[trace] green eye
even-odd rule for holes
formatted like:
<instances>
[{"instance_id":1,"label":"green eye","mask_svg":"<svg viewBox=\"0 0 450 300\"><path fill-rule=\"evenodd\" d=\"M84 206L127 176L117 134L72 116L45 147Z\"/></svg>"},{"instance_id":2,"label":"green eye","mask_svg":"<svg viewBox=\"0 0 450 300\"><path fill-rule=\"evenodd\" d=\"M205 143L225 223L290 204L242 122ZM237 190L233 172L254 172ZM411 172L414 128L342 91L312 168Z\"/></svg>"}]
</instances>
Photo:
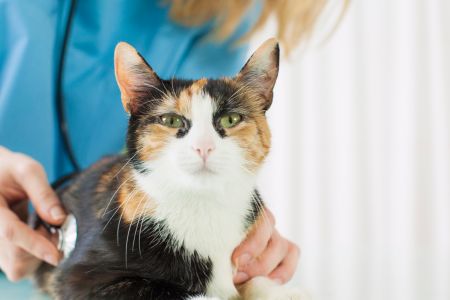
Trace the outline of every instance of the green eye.
<instances>
[{"instance_id":1,"label":"green eye","mask_svg":"<svg viewBox=\"0 0 450 300\"><path fill-rule=\"evenodd\" d=\"M179 128L183 127L184 124L183 123L182 117L179 116L175 114L166 114L161 116L161 121L163 125L172 128Z\"/></svg>"},{"instance_id":2,"label":"green eye","mask_svg":"<svg viewBox=\"0 0 450 300\"><path fill-rule=\"evenodd\" d=\"M220 123L223 128L230 128L235 126L242 120L242 116L240 114L236 113L230 113L223 115L220 119Z\"/></svg>"}]
</instances>

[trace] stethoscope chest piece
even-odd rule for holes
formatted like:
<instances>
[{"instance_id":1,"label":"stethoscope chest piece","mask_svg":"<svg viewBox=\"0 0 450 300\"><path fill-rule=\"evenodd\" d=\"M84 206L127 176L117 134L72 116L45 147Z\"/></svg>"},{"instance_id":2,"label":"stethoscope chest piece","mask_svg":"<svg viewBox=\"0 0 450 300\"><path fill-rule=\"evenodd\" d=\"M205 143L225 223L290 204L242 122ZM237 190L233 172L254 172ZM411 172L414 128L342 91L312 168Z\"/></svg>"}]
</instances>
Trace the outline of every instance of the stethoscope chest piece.
<instances>
[{"instance_id":1,"label":"stethoscope chest piece","mask_svg":"<svg viewBox=\"0 0 450 300\"><path fill-rule=\"evenodd\" d=\"M75 247L77 236L77 225L76 218L71 214L67 216L65 221L61 227L56 229L56 231L58 234L58 244L57 246L58 250L63 251L64 259L68 257L71 253Z\"/></svg>"}]
</instances>

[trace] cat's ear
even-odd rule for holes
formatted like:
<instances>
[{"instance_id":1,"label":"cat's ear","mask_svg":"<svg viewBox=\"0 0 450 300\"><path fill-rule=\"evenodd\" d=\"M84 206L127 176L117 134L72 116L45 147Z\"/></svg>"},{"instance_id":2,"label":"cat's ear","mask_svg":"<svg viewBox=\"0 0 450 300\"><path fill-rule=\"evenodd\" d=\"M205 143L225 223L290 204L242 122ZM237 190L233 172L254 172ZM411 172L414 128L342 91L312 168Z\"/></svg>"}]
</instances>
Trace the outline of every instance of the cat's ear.
<instances>
[{"instance_id":1,"label":"cat's ear","mask_svg":"<svg viewBox=\"0 0 450 300\"><path fill-rule=\"evenodd\" d=\"M115 49L114 59L116 80L120 89L122 102L125 110L131 114L137 111L139 107L139 101L146 92L153 87L155 88L160 85L161 82L159 78L149 65L135 49L130 45L124 42L120 42Z\"/></svg>"},{"instance_id":2,"label":"cat's ear","mask_svg":"<svg viewBox=\"0 0 450 300\"><path fill-rule=\"evenodd\" d=\"M265 111L269 108L272 102L273 94L273 89L278 75L279 63L279 44L275 38L271 38L263 43L252 55L236 77L236 80L246 88L250 89L257 93L265 102L263 105Z\"/></svg>"}]
</instances>

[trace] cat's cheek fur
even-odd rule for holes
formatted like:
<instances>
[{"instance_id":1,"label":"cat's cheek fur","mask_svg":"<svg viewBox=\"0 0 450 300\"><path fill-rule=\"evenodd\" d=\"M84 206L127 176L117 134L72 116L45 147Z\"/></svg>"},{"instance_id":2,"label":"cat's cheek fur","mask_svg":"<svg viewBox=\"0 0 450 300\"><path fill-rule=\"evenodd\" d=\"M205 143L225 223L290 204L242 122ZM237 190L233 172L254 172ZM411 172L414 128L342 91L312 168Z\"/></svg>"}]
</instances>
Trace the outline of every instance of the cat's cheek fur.
<instances>
[{"instance_id":1,"label":"cat's cheek fur","mask_svg":"<svg viewBox=\"0 0 450 300\"><path fill-rule=\"evenodd\" d=\"M150 124L143 130L148 134L142 134L143 137L138 141L138 151L137 155L140 161L146 161L153 160L157 159L159 155L165 151L165 147L169 144L174 135L176 134L177 130L163 126L159 124Z\"/></svg>"},{"instance_id":2,"label":"cat's cheek fur","mask_svg":"<svg viewBox=\"0 0 450 300\"><path fill-rule=\"evenodd\" d=\"M243 151L245 159L245 167L252 172L256 172L261 165L268 154L270 149L271 137L267 122L263 116L254 116L250 121L227 130L227 134Z\"/></svg>"}]
</instances>

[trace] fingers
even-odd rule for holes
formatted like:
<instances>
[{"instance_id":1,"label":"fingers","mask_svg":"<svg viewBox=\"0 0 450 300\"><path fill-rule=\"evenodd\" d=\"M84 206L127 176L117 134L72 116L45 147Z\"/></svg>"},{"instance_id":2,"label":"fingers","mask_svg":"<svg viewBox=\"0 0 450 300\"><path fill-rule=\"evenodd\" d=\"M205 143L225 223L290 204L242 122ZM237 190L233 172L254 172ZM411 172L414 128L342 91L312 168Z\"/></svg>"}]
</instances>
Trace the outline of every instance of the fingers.
<instances>
[{"instance_id":1,"label":"fingers","mask_svg":"<svg viewBox=\"0 0 450 300\"><path fill-rule=\"evenodd\" d=\"M288 248L288 252L285 258L275 270L269 274L269 278L282 284L286 283L291 279L295 272L298 262L300 254L300 249L293 243L289 242Z\"/></svg>"},{"instance_id":2,"label":"fingers","mask_svg":"<svg viewBox=\"0 0 450 300\"><path fill-rule=\"evenodd\" d=\"M40 266L41 260L31 255L27 252L3 239L0 239L0 244L2 247L2 252L0 256L0 265L2 270L6 275L9 280L15 282L31 274Z\"/></svg>"},{"instance_id":3,"label":"fingers","mask_svg":"<svg viewBox=\"0 0 450 300\"><path fill-rule=\"evenodd\" d=\"M288 252L288 241L282 238L276 230L274 233L268 244L266 249L260 256L255 258L246 266L242 266L239 270L246 273L251 277L268 275L271 272L283 261Z\"/></svg>"},{"instance_id":4,"label":"fingers","mask_svg":"<svg viewBox=\"0 0 450 300\"><path fill-rule=\"evenodd\" d=\"M60 254L54 245L48 239L34 231L19 219L14 213L10 211L3 199L0 199L0 238L28 252L34 256L53 265L57 265Z\"/></svg>"},{"instance_id":5,"label":"fingers","mask_svg":"<svg viewBox=\"0 0 450 300\"><path fill-rule=\"evenodd\" d=\"M255 224L252 230L247 237L234 251L232 255L232 259L238 271L234 279L235 283L242 283L250 278L249 274L245 272L246 267L257 257L261 255L265 250L273 233L275 221L272 213L265 208L261 215Z\"/></svg>"},{"instance_id":6,"label":"fingers","mask_svg":"<svg viewBox=\"0 0 450 300\"><path fill-rule=\"evenodd\" d=\"M27 226L25 222L27 215L27 203L24 199L31 198L38 214L47 222L55 225L62 222L64 218L64 212L55 194L48 183L45 172L41 165L29 157L22 154L14 153L0 146L0 267L11 280L16 281L33 272L43 260L53 265L57 264L60 258L60 253L52 243L50 236L34 230Z\"/></svg>"},{"instance_id":7,"label":"fingers","mask_svg":"<svg viewBox=\"0 0 450 300\"><path fill-rule=\"evenodd\" d=\"M15 154L16 158L16 167L12 169L12 175L17 184L22 187L33 204L39 216L45 221L51 224L58 225L62 223L66 216L58 198L48 183L46 174L42 166L38 163L25 155L19 154Z\"/></svg>"},{"instance_id":8,"label":"fingers","mask_svg":"<svg viewBox=\"0 0 450 300\"><path fill-rule=\"evenodd\" d=\"M252 230L248 235L246 239L235 249L232 255L232 260L236 266L247 264L255 257L259 256L265 249L272 235L274 228L275 223L274 218L272 214L269 210L265 209L262 214L257 221Z\"/></svg>"},{"instance_id":9,"label":"fingers","mask_svg":"<svg viewBox=\"0 0 450 300\"><path fill-rule=\"evenodd\" d=\"M275 221L273 216L269 210L265 209L263 216L257 222L245 241L238 246L233 253L232 259L236 266L237 270L234 280L234 284L240 284L256 276L268 276L272 279L280 283L284 283L291 279L296 269L300 252L298 247L294 244L281 236L274 228Z\"/></svg>"}]
</instances>

